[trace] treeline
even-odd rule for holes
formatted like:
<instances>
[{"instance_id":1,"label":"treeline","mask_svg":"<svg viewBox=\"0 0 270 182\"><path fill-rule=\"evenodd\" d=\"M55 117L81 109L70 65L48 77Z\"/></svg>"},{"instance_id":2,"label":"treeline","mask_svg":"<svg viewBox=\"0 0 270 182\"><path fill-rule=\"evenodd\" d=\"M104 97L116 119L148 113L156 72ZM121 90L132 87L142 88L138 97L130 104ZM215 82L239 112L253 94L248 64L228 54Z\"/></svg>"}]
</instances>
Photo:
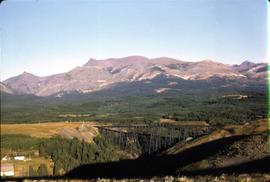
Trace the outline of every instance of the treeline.
<instances>
[{"instance_id":1,"label":"treeline","mask_svg":"<svg viewBox=\"0 0 270 182\"><path fill-rule=\"evenodd\" d=\"M44 139L39 138L28 136L30 135L14 134L4 134L2 135L1 136L1 148L10 149L15 151L34 150L38 150L39 148L40 143L47 139Z\"/></svg>"},{"instance_id":2,"label":"treeline","mask_svg":"<svg viewBox=\"0 0 270 182\"><path fill-rule=\"evenodd\" d=\"M217 109L213 110L207 111L202 111L183 113L178 113L166 114L162 116L162 118L167 119L171 119L177 121L204 121L208 122L211 126L218 125L235 124L239 124L243 122L247 122L256 119L256 114L252 112L248 111L238 111L237 109L233 111L228 111L221 109Z\"/></svg>"},{"instance_id":3,"label":"treeline","mask_svg":"<svg viewBox=\"0 0 270 182\"><path fill-rule=\"evenodd\" d=\"M88 163L107 162L126 158L126 154L118 149L118 148L108 143L103 137L99 136L94 138L94 143L88 143L84 141L81 141L76 138L69 140L58 137L55 137L48 140L40 145L39 150L40 154L48 158L52 159L54 163L54 167L53 174L56 175L60 175L65 173L80 165Z\"/></svg>"},{"instance_id":4,"label":"treeline","mask_svg":"<svg viewBox=\"0 0 270 182\"><path fill-rule=\"evenodd\" d=\"M256 119L267 118L267 99L265 94L261 94L253 95L249 95L245 93L249 98L242 99L226 98L218 97L199 102L196 102L197 99L195 97L195 102L192 103L192 105L188 104L181 109L177 110L178 111L168 112L161 117L167 119L172 119L178 121L205 121L212 125L240 124L242 123L251 121Z\"/></svg>"}]
</instances>

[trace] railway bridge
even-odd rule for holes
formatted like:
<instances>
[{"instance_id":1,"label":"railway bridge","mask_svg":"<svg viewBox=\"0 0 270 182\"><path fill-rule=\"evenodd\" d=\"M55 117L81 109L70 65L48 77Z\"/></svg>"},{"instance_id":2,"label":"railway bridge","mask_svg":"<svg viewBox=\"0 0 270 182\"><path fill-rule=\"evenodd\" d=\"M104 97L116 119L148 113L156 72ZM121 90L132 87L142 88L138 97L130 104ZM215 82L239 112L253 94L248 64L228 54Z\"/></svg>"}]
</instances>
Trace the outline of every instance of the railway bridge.
<instances>
[{"instance_id":1,"label":"railway bridge","mask_svg":"<svg viewBox=\"0 0 270 182\"><path fill-rule=\"evenodd\" d=\"M142 155L143 154L151 154L160 150L167 148L175 143L182 142L193 139L206 134L210 132L210 129L208 125L182 125L162 124L154 125L138 124L136 125L122 125L102 126L98 126L99 132L105 137L107 141L115 145L117 145L124 150Z\"/></svg>"}]
</instances>

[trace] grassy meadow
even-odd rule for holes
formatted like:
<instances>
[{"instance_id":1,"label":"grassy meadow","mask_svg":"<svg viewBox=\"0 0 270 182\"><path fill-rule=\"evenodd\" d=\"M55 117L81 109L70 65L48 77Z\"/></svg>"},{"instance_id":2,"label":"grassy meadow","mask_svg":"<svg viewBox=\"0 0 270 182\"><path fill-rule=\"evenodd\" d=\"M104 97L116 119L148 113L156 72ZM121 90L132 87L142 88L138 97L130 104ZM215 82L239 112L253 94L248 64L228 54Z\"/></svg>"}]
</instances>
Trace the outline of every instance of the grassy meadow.
<instances>
[{"instance_id":1,"label":"grassy meadow","mask_svg":"<svg viewBox=\"0 0 270 182\"><path fill-rule=\"evenodd\" d=\"M53 122L49 123L42 123L22 124L1 124L1 135L10 134L17 134L28 135L33 137L44 138L49 138L57 135L59 130L63 128L76 128L82 125L84 123L82 122ZM94 123L93 122L89 122L86 124L90 124L94 125Z\"/></svg>"}]
</instances>

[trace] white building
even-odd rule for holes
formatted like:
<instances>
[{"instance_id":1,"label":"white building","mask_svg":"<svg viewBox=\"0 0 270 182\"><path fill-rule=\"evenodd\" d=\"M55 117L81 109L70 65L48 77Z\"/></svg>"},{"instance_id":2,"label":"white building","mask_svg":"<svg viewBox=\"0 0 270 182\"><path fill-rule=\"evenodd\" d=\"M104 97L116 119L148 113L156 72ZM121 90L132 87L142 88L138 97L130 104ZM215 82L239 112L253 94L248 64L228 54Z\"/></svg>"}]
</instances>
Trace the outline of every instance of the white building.
<instances>
[{"instance_id":1,"label":"white building","mask_svg":"<svg viewBox=\"0 0 270 182\"><path fill-rule=\"evenodd\" d=\"M1 176L14 176L14 165L10 163L1 163Z\"/></svg>"},{"instance_id":2,"label":"white building","mask_svg":"<svg viewBox=\"0 0 270 182\"><path fill-rule=\"evenodd\" d=\"M25 156L16 156L15 155L14 160L25 160Z\"/></svg>"}]
</instances>

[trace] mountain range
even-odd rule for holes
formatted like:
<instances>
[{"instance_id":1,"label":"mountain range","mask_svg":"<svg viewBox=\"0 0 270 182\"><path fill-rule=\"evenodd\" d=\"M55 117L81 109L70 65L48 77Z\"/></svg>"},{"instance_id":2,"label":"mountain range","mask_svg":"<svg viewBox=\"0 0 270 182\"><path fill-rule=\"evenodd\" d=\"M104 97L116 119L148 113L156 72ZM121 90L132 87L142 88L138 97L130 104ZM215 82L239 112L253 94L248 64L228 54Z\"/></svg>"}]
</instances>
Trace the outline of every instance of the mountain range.
<instances>
[{"instance_id":1,"label":"mountain range","mask_svg":"<svg viewBox=\"0 0 270 182\"><path fill-rule=\"evenodd\" d=\"M254 63L246 61L239 65L229 65L209 60L205 60L197 62L189 62L166 57L156 58L150 59L146 57L138 56L128 56L130 57L118 58L112 58L101 60L91 59L85 64L83 66L77 67L67 72L49 76L41 77L25 72L17 76L7 79L0 84L1 92L5 92L11 94L32 94L38 96L51 96L53 95L59 97L66 93L78 92L79 93L91 93L111 89L119 86L128 90L133 83L142 83L146 86L151 86L151 84L158 82L163 82L159 87L155 87L153 91L157 93L165 92L172 89L181 88L181 82L198 81L210 83L216 80L224 80L224 82L219 82L224 88L229 81L236 82L239 84L260 83L266 83L267 75L267 63Z\"/></svg>"}]
</instances>

